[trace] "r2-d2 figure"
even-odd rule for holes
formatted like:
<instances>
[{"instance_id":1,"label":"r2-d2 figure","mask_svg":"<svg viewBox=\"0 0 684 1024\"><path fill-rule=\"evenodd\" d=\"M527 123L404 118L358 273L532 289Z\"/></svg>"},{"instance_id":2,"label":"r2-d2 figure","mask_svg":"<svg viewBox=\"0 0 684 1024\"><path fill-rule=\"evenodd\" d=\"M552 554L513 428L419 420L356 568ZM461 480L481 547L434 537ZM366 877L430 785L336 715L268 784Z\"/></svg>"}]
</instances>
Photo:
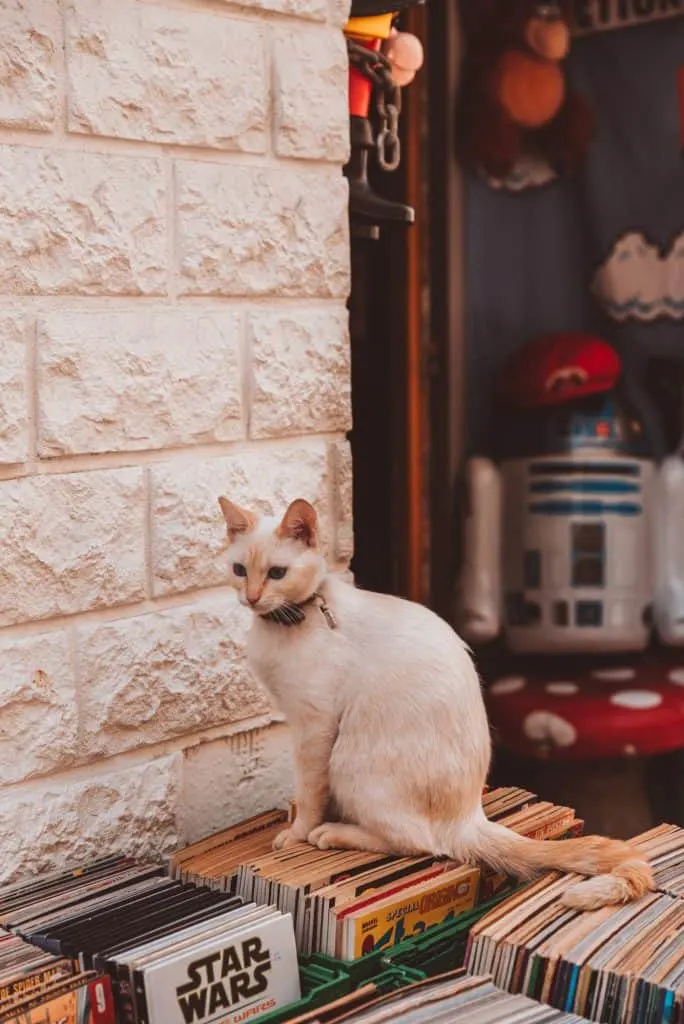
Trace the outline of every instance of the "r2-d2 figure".
<instances>
[{"instance_id":1,"label":"r2-d2 figure","mask_svg":"<svg viewBox=\"0 0 684 1024\"><path fill-rule=\"evenodd\" d=\"M556 335L538 340L518 354L505 383L507 412L498 429L497 461L476 457L467 464L468 507L465 524L464 555L459 591L459 629L469 643L487 642L503 632L509 649L517 653L603 653L637 651L649 644L655 596L655 532L658 470L644 425L619 388L620 363L616 352L602 340L581 335Z\"/></svg>"}]
</instances>

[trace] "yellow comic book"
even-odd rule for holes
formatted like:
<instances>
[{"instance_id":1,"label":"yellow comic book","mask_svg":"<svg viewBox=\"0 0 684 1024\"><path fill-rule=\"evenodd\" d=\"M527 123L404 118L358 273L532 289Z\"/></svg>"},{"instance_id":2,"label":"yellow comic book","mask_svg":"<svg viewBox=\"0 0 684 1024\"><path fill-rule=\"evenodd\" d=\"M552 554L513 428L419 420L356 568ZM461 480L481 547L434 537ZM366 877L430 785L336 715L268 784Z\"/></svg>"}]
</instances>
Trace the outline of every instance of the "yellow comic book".
<instances>
[{"instance_id":1,"label":"yellow comic book","mask_svg":"<svg viewBox=\"0 0 684 1024\"><path fill-rule=\"evenodd\" d=\"M365 901L363 906L343 915L345 959L353 959L392 946L435 925L440 924L472 908L477 903L480 869L463 867L442 873L414 887L408 886L379 902Z\"/></svg>"}]
</instances>

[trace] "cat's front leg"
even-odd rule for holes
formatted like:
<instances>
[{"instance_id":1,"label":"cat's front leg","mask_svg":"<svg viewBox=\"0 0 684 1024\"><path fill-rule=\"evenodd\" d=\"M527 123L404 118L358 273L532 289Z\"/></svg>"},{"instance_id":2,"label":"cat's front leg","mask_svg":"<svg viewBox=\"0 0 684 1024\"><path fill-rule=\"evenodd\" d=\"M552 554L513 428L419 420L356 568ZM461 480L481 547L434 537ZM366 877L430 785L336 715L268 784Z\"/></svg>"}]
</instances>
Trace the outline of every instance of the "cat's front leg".
<instances>
[{"instance_id":1,"label":"cat's front leg","mask_svg":"<svg viewBox=\"0 0 684 1024\"><path fill-rule=\"evenodd\" d=\"M275 849L284 849L301 842L305 842L312 830L324 822L330 798L329 779L329 762L337 730L328 721L315 718L293 725L292 734L294 745L295 788L296 816L291 826L279 833L273 844Z\"/></svg>"}]
</instances>

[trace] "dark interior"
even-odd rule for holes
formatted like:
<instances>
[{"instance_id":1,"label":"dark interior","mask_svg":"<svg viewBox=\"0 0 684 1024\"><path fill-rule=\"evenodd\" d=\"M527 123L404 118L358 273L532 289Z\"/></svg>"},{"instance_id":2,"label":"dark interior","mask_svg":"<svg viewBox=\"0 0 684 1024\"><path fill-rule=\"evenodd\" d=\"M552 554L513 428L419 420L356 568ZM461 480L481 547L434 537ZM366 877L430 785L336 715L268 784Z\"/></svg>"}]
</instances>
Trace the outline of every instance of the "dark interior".
<instances>
[{"instance_id":1,"label":"dark interior","mask_svg":"<svg viewBox=\"0 0 684 1024\"><path fill-rule=\"evenodd\" d=\"M458 13L454 6L434 2L404 13L404 25L422 36L426 52L425 68L407 92L401 124L404 152L418 150L413 182L406 160L395 174L375 175L374 185L382 194L416 206L417 226L383 231L379 241L353 239L351 301L355 554L352 566L358 585L421 600L449 620L459 556L459 527L463 504L461 474L465 455L485 448L498 412L492 385L507 356L524 340L547 329L601 329L620 350L641 393L658 413L662 451L674 451L683 433L684 357L681 320L653 328L610 325L587 296L587 274L605 246L597 226L618 213L601 209L601 187L581 179L545 196L526 194L510 205L457 165L454 137L458 96ZM572 766L525 761L497 751L493 777L577 806L590 827L627 835L650 817L684 823L684 758L680 752L640 764L628 761ZM684 47L684 21L626 30L579 43L569 71L584 88L592 71L606 123L623 125L629 114L619 110L619 95L628 94L641 124L658 96L671 113L675 102L674 83L663 77L661 41L673 61L673 32ZM650 165L633 138L612 160L632 158L638 167L637 184L652 188L652 201L638 208L665 235L684 220L684 186L675 191L676 203L658 201L658 172L672 194L672 175L684 176L684 159L676 152L666 170ZM519 665L498 641L475 654L485 683ZM619 79L614 97L602 65L634 70L635 81ZM556 240L554 273L546 277L542 265L553 235ZM421 546L421 574L410 573L417 532ZM418 425L409 398L417 376L419 400ZM586 221L578 236L575 222L578 209ZM617 147L624 144L624 130L619 128ZM644 54L637 77L635 59Z\"/></svg>"}]
</instances>

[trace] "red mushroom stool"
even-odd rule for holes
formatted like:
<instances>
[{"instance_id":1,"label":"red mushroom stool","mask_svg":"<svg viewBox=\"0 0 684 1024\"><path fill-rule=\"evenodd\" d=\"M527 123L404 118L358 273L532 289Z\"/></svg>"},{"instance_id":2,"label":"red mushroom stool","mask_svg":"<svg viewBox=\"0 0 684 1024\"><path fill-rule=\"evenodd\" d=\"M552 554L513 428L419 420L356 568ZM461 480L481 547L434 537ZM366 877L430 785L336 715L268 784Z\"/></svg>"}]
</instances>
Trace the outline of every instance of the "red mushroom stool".
<instances>
[{"instance_id":1,"label":"red mushroom stool","mask_svg":"<svg viewBox=\"0 0 684 1024\"><path fill-rule=\"evenodd\" d=\"M634 664L559 674L555 677L533 674L504 676L493 681L486 691L490 720L496 729L501 744L514 753L524 756L577 760L660 754L684 747L684 659L681 665L655 660L644 660Z\"/></svg>"},{"instance_id":2,"label":"red mushroom stool","mask_svg":"<svg viewBox=\"0 0 684 1024\"><path fill-rule=\"evenodd\" d=\"M632 807L622 807L623 815L637 814L638 789L647 794L650 776L658 790L663 787L663 774L648 765L668 764L666 783L676 806L664 816L671 819L684 816L684 653L679 659L664 655L648 654L609 666L595 667L566 660L557 662L558 668L534 668L493 676L484 693L496 743L506 752L527 763L545 761L541 787L555 777L562 780L567 800L569 781L597 789L597 773L606 785L612 771L621 796L605 797L617 815L619 809L614 800L632 801ZM582 793L574 798L582 815ZM535 788L528 772L524 785ZM654 809L650 793L642 798ZM552 795L546 791L547 798L559 799L558 791ZM628 835L631 827L625 823L624 829ZM663 815L661 802L656 813Z\"/></svg>"}]
</instances>

